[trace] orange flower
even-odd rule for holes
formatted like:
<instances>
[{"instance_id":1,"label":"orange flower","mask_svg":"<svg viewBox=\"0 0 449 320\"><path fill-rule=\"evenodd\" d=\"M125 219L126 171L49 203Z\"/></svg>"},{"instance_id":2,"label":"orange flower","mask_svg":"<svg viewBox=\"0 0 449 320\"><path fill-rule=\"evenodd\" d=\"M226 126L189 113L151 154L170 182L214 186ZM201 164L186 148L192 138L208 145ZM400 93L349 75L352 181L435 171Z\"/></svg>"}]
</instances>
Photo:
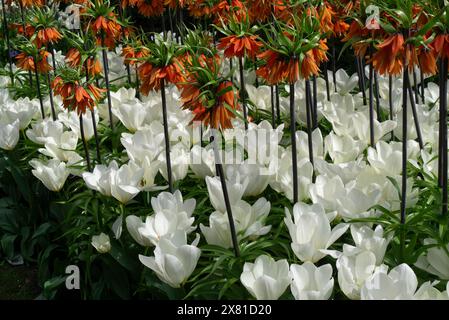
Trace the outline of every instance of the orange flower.
<instances>
[{"instance_id":1,"label":"orange flower","mask_svg":"<svg viewBox=\"0 0 449 320\"><path fill-rule=\"evenodd\" d=\"M335 22L334 26L333 31L336 36L340 37L344 35L349 29L350 28L349 24L348 24L341 19L339 19Z\"/></svg>"},{"instance_id":2,"label":"orange flower","mask_svg":"<svg viewBox=\"0 0 449 320\"><path fill-rule=\"evenodd\" d=\"M244 21L247 16L247 10L244 5L240 0L222 0L212 8L211 13L215 14L216 18L213 22L217 24L221 23L220 18L226 23L231 14L235 19L237 21Z\"/></svg>"},{"instance_id":3,"label":"orange flower","mask_svg":"<svg viewBox=\"0 0 449 320\"><path fill-rule=\"evenodd\" d=\"M252 58L254 58L262 45L261 43L257 41L257 36L254 35L238 37L240 36L231 35L221 39L217 47L218 49L223 50L224 48L224 53L226 57L230 58L231 57L242 57L246 55Z\"/></svg>"},{"instance_id":4,"label":"orange flower","mask_svg":"<svg viewBox=\"0 0 449 320\"><path fill-rule=\"evenodd\" d=\"M75 82L65 83L61 77L56 77L53 82L52 85L54 89L54 93L61 96L62 98L64 108L71 110L75 110L79 115L85 113L87 109L93 110L95 106L95 102L101 99L104 89L100 89L91 84L87 84L87 89L85 88L76 81Z\"/></svg>"},{"instance_id":5,"label":"orange flower","mask_svg":"<svg viewBox=\"0 0 449 320\"><path fill-rule=\"evenodd\" d=\"M180 72L179 61L175 59L170 65L163 67L155 67L150 62L146 62L139 67L139 75L141 79L141 86L140 90L142 94L147 95L152 90L158 91L161 87L161 82L163 78L166 83L172 83L178 86L182 79Z\"/></svg>"},{"instance_id":6,"label":"orange flower","mask_svg":"<svg viewBox=\"0 0 449 320\"><path fill-rule=\"evenodd\" d=\"M449 35L447 34L440 34L435 37L435 39L431 45L434 49L439 58L444 58L449 59Z\"/></svg>"},{"instance_id":7,"label":"orange flower","mask_svg":"<svg viewBox=\"0 0 449 320\"><path fill-rule=\"evenodd\" d=\"M211 14L211 9L208 4L207 1L203 0L198 0L194 1L190 1L188 5L188 9L189 13L192 17L199 18L203 17L208 16Z\"/></svg>"},{"instance_id":8,"label":"orange flower","mask_svg":"<svg viewBox=\"0 0 449 320\"><path fill-rule=\"evenodd\" d=\"M92 31L96 34L101 34L101 32L104 32L105 37L111 39L115 39L119 37L120 36L121 26L116 21L116 15L112 12L111 12L108 17L101 16L97 17L95 21L92 24Z\"/></svg>"},{"instance_id":9,"label":"orange flower","mask_svg":"<svg viewBox=\"0 0 449 320\"><path fill-rule=\"evenodd\" d=\"M136 49L131 46L127 45L129 46L125 46L122 50L122 55L125 59L125 64L134 65L139 62L134 59L140 59L148 56L149 55L149 51L145 48L140 48Z\"/></svg>"},{"instance_id":10,"label":"orange flower","mask_svg":"<svg viewBox=\"0 0 449 320\"><path fill-rule=\"evenodd\" d=\"M378 51L374 54L371 60L376 71L383 75L395 75L401 72L403 65L404 43L404 39L402 34L396 34L390 36L380 44L377 47Z\"/></svg>"},{"instance_id":11,"label":"orange flower","mask_svg":"<svg viewBox=\"0 0 449 320\"><path fill-rule=\"evenodd\" d=\"M332 17L336 14L335 13L328 5L323 5L322 8L320 15L320 29L322 33L326 33L331 32L329 33L334 33L334 25L332 21Z\"/></svg>"},{"instance_id":12,"label":"orange flower","mask_svg":"<svg viewBox=\"0 0 449 320\"><path fill-rule=\"evenodd\" d=\"M180 8L184 8L186 6L187 0L164 0L164 4L172 9Z\"/></svg>"},{"instance_id":13,"label":"orange flower","mask_svg":"<svg viewBox=\"0 0 449 320\"><path fill-rule=\"evenodd\" d=\"M100 74L102 70L101 65L99 60L91 57L86 60L87 68L87 72L90 76L94 77L99 74Z\"/></svg>"},{"instance_id":14,"label":"orange flower","mask_svg":"<svg viewBox=\"0 0 449 320\"><path fill-rule=\"evenodd\" d=\"M265 21L270 17L272 10L272 1L268 0L247 0L247 2L248 14L251 22L252 22L261 21L259 22Z\"/></svg>"},{"instance_id":15,"label":"orange flower","mask_svg":"<svg viewBox=\"0 0 449 320\"><path fill-rule=\"evenodd\" d=\"M36 42L37 40L37 46L40 47L49 43L53 44L59 41L62 37L61 33L55 28L51 27L49 28L42 29L37 32Z\"/></svg>"},{"instance_id":16,"label":"orange flower","mask_svg":"<svg viewBox=\"0 0 449 320\"><path fill-rule=\"evenodd\" d=\"M142 0L137 3L138 13L146 17L160 16L163 14L164 10L164 5L163 1L159 0L149 0L149 1Z\"/></svg>"},{"instance_id":17,"label":"orange flower","mask_svg":"<svg viewBox=\"0 0 449 320\"><path fill-rule=\"evenodd\" d=\"M81 53L75 48L70 48L67 53L65 59L66 63L71 67L75 67L80 65L81 61Z\"/></svg>"},{"instance_id":18,"label":"orange flower","mask_svg":"<svg viewBox=\"0 0 449 320\"><path fill-rule=\"evenodd\" d=\"M230 90L221 95L216 98L216 103L213 107L207 108L197 99L200 93L199 89L195 88L187 88L184 97L190 96L193 100L191 101L198 101L198 103L183 106L185 108L189 108L195 114L192 122L197 121L202 121L206 126L209 125L215 129L225 129L232 128L232 124L231 120L235 118L235 114L230 110L239 110L238 99L238 93L235 93L234 90ZM218 85L216 91L217 95L221 91L223 91L230 87L233 87L232 82L228 81L224 81Z\"/></svg>"},{"instance_id":19,"label":"orange flower","mask_svg":"<svg viewBox=\"0 0 449 320\"><path fill-rule=\"evenodd\" d=\"M319 64L325 61L328 61L328 57L327 57L326 53L328 50L329 49L327 45L327 39L321 39L319 42L319 46L313 49L312 48L313 56L317 64Z\"/></svg>"},{"instance_id":20,"label":"orange flower","mask_svg":"<svg viewBox=\"0 0 449 320\"><path fill-rule=\"evenodd\" d=\"M35 64L34 59L33 57L26 54L27 53L21 52L23 53L20 53L15 57L17 61L17 66L22 69L28 71L34 71L35 69Z\"/></svg>"},{"instance_id":21,"label":"orange flower","mask_svg":"<svg viewBox=\"0 0 449 320\"><path fill-rule=\"evenodd\" d=\"M309 79L311 75L318 75L319 73L319 69L314 58L314 56L312 50L311 50L307 52L306 53L301 63L301 74L304 79ZM290 81L290 83L296 82L294 81Z\"/></svg>"},{"instance_id":22,"label":"orange flower","mask_svg":"<svg viewBox=\"0 0 449 320\"><path fill-rule=\"evenodd\" d=\"M431 74L433 75L437 73L437 69L435 53L430 50L426 49L422 49L424 50L420 50L420 52L418 55L419 66L424 74Z\"/></svg>"},{"instance_id":23,"label":"orange flower","mask_svg":"<svg viewBox=\"0 0 449 320\"><path fill-rule=\"evenodd\" d=\"M33 56L27 55L27 54L23 52L19 54L16 56L17 62L17 66L22 69L28 71L35 71L35 70L37 66L37 71L41 73L45 73L51 70L52 70L52 68L49 64L47 60L49 55L49 52L42 50L39 54L37 64Z\"/></svg>"}]
</instances>

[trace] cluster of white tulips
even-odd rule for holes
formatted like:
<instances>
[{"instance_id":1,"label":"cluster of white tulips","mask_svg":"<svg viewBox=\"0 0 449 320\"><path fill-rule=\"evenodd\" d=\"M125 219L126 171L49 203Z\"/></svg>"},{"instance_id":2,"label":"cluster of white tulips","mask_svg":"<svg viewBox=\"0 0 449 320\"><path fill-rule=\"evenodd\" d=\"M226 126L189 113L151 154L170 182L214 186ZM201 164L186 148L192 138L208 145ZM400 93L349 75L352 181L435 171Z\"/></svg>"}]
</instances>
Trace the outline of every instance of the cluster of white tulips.
<instances>
[{"instance_id":1,"label":"cluster of white tulips","mask_svg":"<svg viewBox=\"0 0 449 320\"><path fill-rule=\"evenodd\" d=\"M76 149L81 138L79 118L76 113L58 108L56 122L50 118L40 119L38 100L21 99L13 100L6 88L0 90L0 148L12 152L21 137L38 145L39 157L29 162L33 175L52 191L60 191L70 175L81 177L88 188L108 197L113 197L122 205L127 205L141 192L161 192L151 200L152 214L145 217L132 215L119 217L113 228L116 238L120 237L123 225L138 245L155 249L150 256L139 255L140 262L153 271L160 280L175 288L182 286L194 271L201 254L199 246L200 235L208 244L228 248L233 246L223 191L215 166L218 158L223 163L227 188L238 240L252 241L270 233L272 226L265 223L273 206L263 195L268 186L287 200L293 201L293 180L298 180L298 200L292 211L285 207L285 226L291 241L291 249L299 264L289 264L285 258L277 261L265 254L245 263L240 279L251 295L258 299L279 299L289 286L295 299L330 299L336 284L349 299L449 299L448 290L441 292L434 285L449 280L449 248L432 247L420 258L415 266L433 275L440 280L419 285L414 271L405 263L389 269L384 263L384 256L392 237L379 225L368 223L350 223L350 219L380 216L374 206L379 205L389 210L398 210L400 203L399 189L401 177L402 142L407 144L409 162L431 175L436 175L438 143L438 108L432 108L439 96L438 86L430 82L425 92L425 103L416 105L421 127L424 149L416 142L417 132L413 125L409 126L409 141L402 141L401 94L394 94L392 119L381 122L374 120L374 146L370 146L368 107L363 104L362 94L351 94L359 81L356 75L348 76L343 69L336 73L337 90L327 102L324 80L318 79L318 119L330 123L332 130L326 135L318 128L313 131L313 156L309 154L307 132L296 131L298 176L293 178L291 146L285 144L284 124L273 128L269 121L250 123L247 131L240 120L234 120L235 129L222 132L225 147L216 155L210 145L200 144L208 140L209 130L191 125L192 113L182 109L178 90L174 87L167 90L167 100L172 176L174 181L196 179L207 186L210 202L215 211L208 213L208 224L195 224L195 199L184 199L180 191L166 192L167 186L155 183L159 174L167 181L167 174L160 94L155 93L138 100L134 89L121 88L111 94L114 121L123 125L127 131L121 135L121 156L106 163L96 165L91 172L83 170L86 160ZM257 108L271 111L270 87L265 86L255 87L249 84L254 75L248 75L247 88L249 98ZM306 124L304 85L299 81L296 88L297 123ZM117 53L109 52L111 78L124 76L123 60ZM92 244L101 254L111 250L110 237L103 233L92 238ZM411 207L417 202L419 190L411 177L406 185L407 206ZM388 79L379 76L380 106L388 108ZM87 141L94 136L92 116L89 112L83 118L84 136ZM107 105L100 105L94 114L98 126L108 121ZM280 97L280 111L288 117L288 97ZM394 79L394 92L403 87L400 79ZM0 84L5 87L9 78L3 77ZM195 240L189 244L188 237L196 233ZM427 244L435 243L433 239L426 239ZM334 263L323 264L323 258ZM48 98L45 104L49 116ZM390 142L392 135L398 140ZM340 243L336 251L334 243Z\"/></svg>"}]
</instances>

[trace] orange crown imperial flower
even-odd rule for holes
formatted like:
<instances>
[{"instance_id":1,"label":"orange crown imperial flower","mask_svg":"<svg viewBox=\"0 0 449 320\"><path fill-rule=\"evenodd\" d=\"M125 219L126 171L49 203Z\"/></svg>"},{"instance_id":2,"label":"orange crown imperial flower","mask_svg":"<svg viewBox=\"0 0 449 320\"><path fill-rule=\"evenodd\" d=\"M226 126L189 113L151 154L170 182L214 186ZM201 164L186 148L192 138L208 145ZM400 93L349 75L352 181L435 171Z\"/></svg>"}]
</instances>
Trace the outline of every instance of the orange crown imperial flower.
<instances>
[{"instance_id":1,"label":"orange crown imperial flower","mask_svg":"<svg viewBox=\"0 0 449 320\"><path fill-rule=\"evenodd\" d=\"M262 45L257 39L257 35L249 35L241 36L231 35L221 39L219 44L218 44L217 48L224 51L224 55L227 57L239 57L248 56L254 58Z\"/></svg>"}]
</instances>

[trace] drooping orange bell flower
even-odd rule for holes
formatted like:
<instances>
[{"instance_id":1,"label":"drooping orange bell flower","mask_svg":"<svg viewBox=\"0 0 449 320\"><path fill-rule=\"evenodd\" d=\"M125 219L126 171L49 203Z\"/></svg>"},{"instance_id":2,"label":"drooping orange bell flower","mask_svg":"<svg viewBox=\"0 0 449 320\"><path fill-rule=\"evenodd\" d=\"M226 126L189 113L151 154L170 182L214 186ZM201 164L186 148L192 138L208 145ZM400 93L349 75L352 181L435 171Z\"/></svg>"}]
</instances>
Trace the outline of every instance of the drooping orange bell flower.
<instances>
[{"instance_id":1,"label":"drooping orange bell flower","mask_svg":"<svg viewBox=\"0 0 449 320\"><path fill-rule=\"evenodd\" d=\"M28 71L36 71L35 69L37 68L37 72L42 73L48 72L53 69L48 62L48 58L50 53L44 50L41 50L37 59L38 61L36 62L34 57L25 53L26 52L19 53L16 57L17 62L17 66L22 69Z\"/></svg>"},{"instance_id":2,"label":"drooping orange bell flower","mask_svg":"<svg viewBox=\"0 0 449 320\"><path fill-rule=\"evenodd\" d=\"M87 65L87 72L90 76L94 77L99 74L100 74L102 70L100 62L97 58L90 57L86 59L85 63L84 67L83 65L84 70ZM78 67L81 63L81 53L75 48L70 48L66 55L65 61L68 66L73 67L71 68Z\"/></svg>"},{"instance_id":3,"label":"drooping orange bell flower","mask_svg":"<svg viewBox=\"0 0 449 320\"><path fill-rule=\"evenodd\" d=\"M404 43L404 39L403 35L398 33L390 36L377 46L377 52L373 55L372 59L373 66L376 71L382 75L394 75L399 74L402 70L403 65Z\"/></svg>"},{"instance_id":4,"label":"drooping orange bell flower","mask_svg":"<svg viewBox=\"0 0 449 320\"><path fill-rule=\"evenodd\" d=\"M441 35L437 35L431 45L434 49L438 57L442 58L449 59L449 35L447 34L439 34Z\"/></svg>"},{"instance_id":5,"label":"drooping orange bell flower","mask_svg":"<svg viewBox=\"0 0 449 320\"><path fill-rule=\"evenodd\" d=\"M317 76L319 73L319 68L314 57L313 51L311 50L310 50L306 52L304 57L302 61L301 62L301 75L304 79L308 79L313 75ZM292 82L289 78L290 83L294 83L299 78L296 78L296 80Z\"/></svg>"},{"instance_id":6,"label":"drooping orange bell flower","mask_svg":"<svg viewBox=\"0 0 449 320\"><path fill-rule=\"evenodd\" d=\"M272 0L247 0L246 5L248 9L248 13L250 21L253 22L259 21L260 22L266 21L270 16L272 11Z\"/></svg>"},{"instance_id":7,"label":"drooping orange bell flower","mask_svg":"<svg viewBox=\"0 0 449 320\"><path fill-rule=\"evenodd\" d=\"M222 0L212 8L211 13L215 15L214 23L218 24L222 21L227 22L231 16L237 21L244 21L247 16L247 10L244 5L240 0Z\"/></svg>"},{"instance_id":8,"label":"drooping orange bell flower","mask_svg":"<svg viewBox=\"0 0 449 320\"><path fill-rule=\"evenodd\" d=\"M149 17L160 16L163 14L164 10L164 4L162 0L139 0L136 5L138 9L139 14L144 15L142 16Z\"/></svg>"},{"instance_id":9,"label":"drooping orange bell flower","mask_svg":"<svg viewBox=\"0 0 449 320\"><path fill-rule=\"evenodd\" d=\"M157 67L148 62L143 63L139 68L139 74L141 81L141 85L140 92L145 95L148 95L151 90L155 90L156 91L160 90L162 83L162 79L164 79L166 83L172 83L178 85L183 80L180 72L181 72L179 64L180 64L179 60L175 59L170 65L163 67Z\"/></svg>"},{"instance_id":10,"label":"drooping orange bell flower","mask_svg":"<svg viewBox=\"0 0 449 320\"><path fill-rule=\"evenodd\" d=\"M50 27L48 28L40 29L37 33L36 42L37 40L37 46L40 47L43 45L46 45L50 43L53 44L57 43L58 41L62 39L62 34L54 27Z\"/></svg>"},{"instance_id":11,"label":"drooping orange bell flower","mask_svg":"<svg viewBox=\"0 0 449 320\"><path fill-rule=\"evenodd\" d=\"M424 74L431 75L433 75L437 73L437 67L435 54L436 53L431 50L424 48L422 48L417 54L420 68Z\"/></svg>"},{"instance_id":12,"label":"drooping orange bell flower","mask_svg":"<svg viewBox=\"0 0 449 320\"><path fill-rule=\"evenodd\" d=\"M149 55L149 51L145 48L135 48L130 45L128 45L122 48L122 56L126 59L124 60L125 64L134 65L138 63L138 61L137 60L148 56Z\"/></svg>"},{"instance_id":13,"label":"drooping orange bell flower","mask_svg":"<svg viewBox=\"0 0 449 320\"><path fill-rule=\"evenodd\" d=\"M217 47L217 48L224 51L224 55L229 58L234 57L241 57L246 56L254 58L262 45L257 39L257 35L249 35L241 36L231 35L221 39Z\"/></svg>"},{"instance_id":14,"label":"drooping orange bell flower","mask_svg":"<svg viewBox=\"0 0 449 320\"><path fill-rule=\"evenodd\" d=\"M52 86L56 95L60 95L62 98L64 108L76 111L78 115L85 113L87 109L94 111L95 103L101 99L102 95L105 91L104 89L100 89L95 86L91 84L87 84L86 88L82 85L77 82L64 83L61 77L56 77L53 82Z\"/></svg>"}]
</instances>

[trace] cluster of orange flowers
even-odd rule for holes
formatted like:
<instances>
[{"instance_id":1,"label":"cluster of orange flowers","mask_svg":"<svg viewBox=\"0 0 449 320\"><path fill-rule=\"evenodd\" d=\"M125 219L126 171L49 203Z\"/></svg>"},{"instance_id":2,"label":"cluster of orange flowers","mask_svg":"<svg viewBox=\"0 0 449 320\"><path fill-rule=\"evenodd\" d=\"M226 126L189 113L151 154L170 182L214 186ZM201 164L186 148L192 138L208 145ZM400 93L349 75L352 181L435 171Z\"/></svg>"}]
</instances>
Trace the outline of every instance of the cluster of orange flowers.
<instances>
[{"instance_id":1,"label":"cluster of orange flowers","mask_svg":"<svg viewBox=\"0 0 449 320\"><path fill-rule=\"evenodd\" d=\"M85 65L83 65L83 71L93 77L101 73L101 66L100 62L97 58L93 57L88 57L85 62ZM66 55L65 60L68 66L69 66L73 68L78 67L82 63L81 58L81 54L78 49L74 48L70 48Z\"/></svg>"},{"instance_id":2,"label":"cluster of orange flowers","mask_svg":"<svg viewBox=\"0 0 449 320\"><path fill-rule=\"evenodd\" d=\"M55 94L61 96L64 108L71 110L75 110L79 115L85 113L87 109L94 110L95 104L98 101L102 98L102 94L106 91L91 84L86 85L87 89L77 81L73 82L64 82L61 77L56 77L52 84Z\"/></svg>"}]
</instances>

